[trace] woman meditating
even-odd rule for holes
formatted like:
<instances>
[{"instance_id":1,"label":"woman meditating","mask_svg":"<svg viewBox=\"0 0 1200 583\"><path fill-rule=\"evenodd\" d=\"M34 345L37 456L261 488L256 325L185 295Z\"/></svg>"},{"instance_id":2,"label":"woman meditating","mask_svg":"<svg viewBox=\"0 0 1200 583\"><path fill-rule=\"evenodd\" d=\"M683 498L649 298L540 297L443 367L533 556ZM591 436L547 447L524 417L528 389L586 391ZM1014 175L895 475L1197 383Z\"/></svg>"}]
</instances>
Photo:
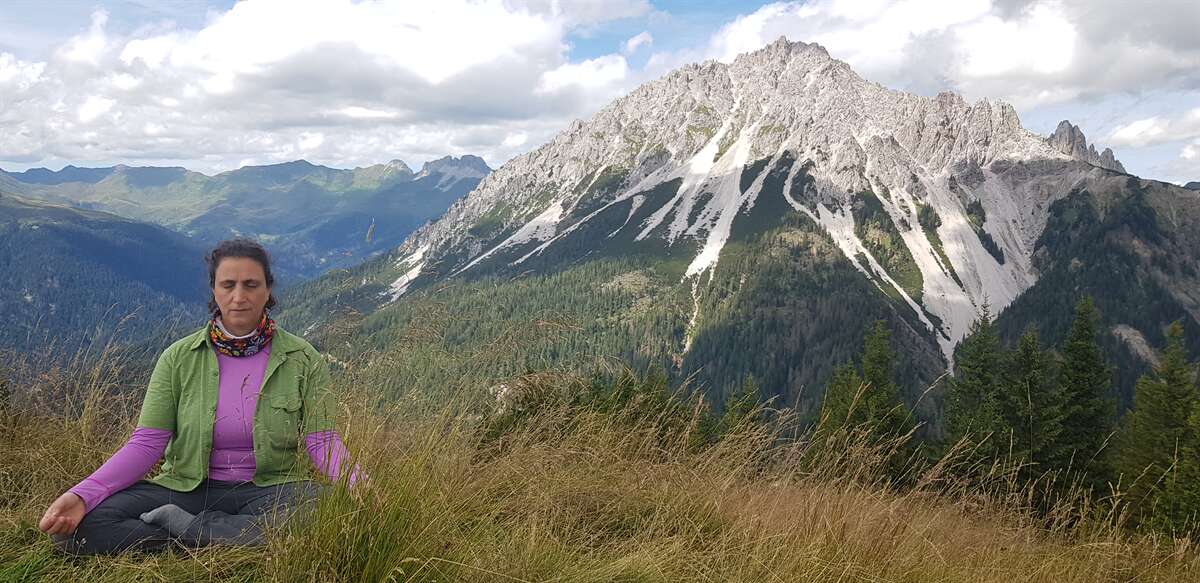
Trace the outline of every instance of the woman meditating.
<instances>
[{"instance_id":1,"label":"woman meditating","mask_svg":"<svg viewBox=\"0 0 1200 583\"><path fill-rule=\"evenodd\" d=\"M280 525L302 507L312 504L318 491L297 451L302 441L314 465L330 480L339 479L347 454L333 423L334 408L326 362L308 342L279 328L268 314L275 301L271 291L274 281L267 252L254 241L236 239L220 243L207 257L212 317L205 327L169 346L158 359L150 380L137 425L127 443L96 471L51 503L39 524L61 550L75 554L107 554L130 550L159 550L173 543L194 548L211 544L263 545L267 528ZM161 458L161 471L149 481L140 481Z\"/></svg>"}]
</instances>

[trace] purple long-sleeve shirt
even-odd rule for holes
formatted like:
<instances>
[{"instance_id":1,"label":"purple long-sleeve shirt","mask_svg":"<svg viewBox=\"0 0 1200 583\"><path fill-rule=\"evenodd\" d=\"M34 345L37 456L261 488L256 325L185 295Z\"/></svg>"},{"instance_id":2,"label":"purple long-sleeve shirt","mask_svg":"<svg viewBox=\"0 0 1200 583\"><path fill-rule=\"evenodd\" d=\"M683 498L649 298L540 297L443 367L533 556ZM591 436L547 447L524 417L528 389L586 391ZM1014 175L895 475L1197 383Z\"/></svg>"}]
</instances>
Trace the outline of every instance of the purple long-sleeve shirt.
<instances>
[{"instance_id":1,"label":"purple long-sleeve shirt","mask_svg":"<svg viewBox=\"0 0 1200 583\"><path fill-rule=\"evenodd\" d=\"M208 475L210 479L225 481L251 481L256 469L253 445L253 420L270 350L269 344L265 349L250 357L231 357L218 353L219 387ZM70 490L82 498L88 513L110 495L131 485L143 477L162 458L173 431L138 426L127 442L98 469ZM340 477L348 454L337 431L310 432L305 438L306 449L314 465L325 475L334 481ZM360 477L356 466L349 480L351 487Z\"/></svg>"}]
</instances>

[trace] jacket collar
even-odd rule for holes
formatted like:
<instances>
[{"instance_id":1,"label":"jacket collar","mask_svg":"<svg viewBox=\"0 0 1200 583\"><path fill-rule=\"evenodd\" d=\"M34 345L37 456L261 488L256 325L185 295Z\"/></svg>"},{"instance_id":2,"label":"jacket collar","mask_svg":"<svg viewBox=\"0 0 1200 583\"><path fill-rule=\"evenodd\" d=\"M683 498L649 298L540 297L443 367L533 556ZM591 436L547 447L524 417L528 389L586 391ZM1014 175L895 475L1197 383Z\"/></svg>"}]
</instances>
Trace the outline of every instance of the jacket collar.
<instances>
[{"instance_id":1,"label":"jacket collar","mask_svg":"<svg viewBox=\"0 0 1200 583\"><path fill-rule=\"evenodd\" d=\"M285 331L277 325L274 335L271 340L272 352L287 353L303 350L303 346L295 336ZM211 346L209 332L212 325L210 320L206 325L190 335L184 338L185 344L190 350L195 350L205 346Z\"/></svg>"}]
</instances>

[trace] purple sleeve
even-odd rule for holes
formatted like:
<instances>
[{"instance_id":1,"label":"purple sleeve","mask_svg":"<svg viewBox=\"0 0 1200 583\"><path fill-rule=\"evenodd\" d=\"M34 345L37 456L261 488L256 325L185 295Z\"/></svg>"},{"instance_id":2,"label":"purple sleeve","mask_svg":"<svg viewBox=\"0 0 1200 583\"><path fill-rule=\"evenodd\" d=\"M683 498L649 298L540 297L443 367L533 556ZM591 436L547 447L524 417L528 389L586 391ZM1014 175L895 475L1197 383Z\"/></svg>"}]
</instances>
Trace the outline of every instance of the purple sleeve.
<instances>
[{"instance_id":1,"label":"purple sleeve","mask_svg":"<svg viewBox=\"0 0 1200 583\"><path fill-rule=\"evenodd\" d=\"M337 481L342 476L343 466L349 459L349 454L336 430L327 430L306 434L306 448L313 464L328 478L333 481ZM356 463L348 479L348 485L352 487L358 482L366 479L367 477Z\"/></svg>"},{"instance_id":2,"label":"purple sleeve","mask_svg":"<svg viewBox=\"0 0 1200 583\"><path fill-rule=\"evenodd\" d=\"M169 430L143 427L137 427L126 443L101 466L89 476L68 491L77 494L84 502L88 513L109 496L131 485L140 479L160 460L173 433Z\"/></svg>"}]
</instances>

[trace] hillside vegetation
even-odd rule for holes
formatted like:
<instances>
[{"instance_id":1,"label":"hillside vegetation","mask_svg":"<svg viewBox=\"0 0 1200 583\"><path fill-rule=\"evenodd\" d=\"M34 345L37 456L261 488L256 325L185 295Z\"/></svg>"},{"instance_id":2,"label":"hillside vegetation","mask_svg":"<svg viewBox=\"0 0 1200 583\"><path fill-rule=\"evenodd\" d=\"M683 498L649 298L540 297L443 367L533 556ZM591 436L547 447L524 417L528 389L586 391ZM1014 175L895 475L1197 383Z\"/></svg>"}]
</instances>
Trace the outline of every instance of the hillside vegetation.
<instances>
[{"instance_id":1,"label":"hillside vegetation","mask_svg":"<svg viewBox=\"0 0 1200 583\"><path fill-rule=\"evenodd\" d=\"M701 400L668 391L660 375L609 369L587 377L550 370L515 375L494 387L451 383L437 391L394 377L403 367L405 341L339 367L335 382L344 413L339 430L370 476L369 488L351 493L335 486L320 502L312 520L275 535L266 549L210 549L162 555L72 559L59 556L34 525L49 501L92 470L125 439L132 427L146 374L138 364L106 351L51 369L21 358L4 373L9 381L0 429L0 580L161 581L782 581L1187 581L1200 576L1200 562L1192 543L1130 532L1112 503L1068 495L1049 508L1036 509L1037 488L1018 478L1018 468L999 464L962 471L972 464L970 452L953 448L935 464L903 437L881 441L853 426L801 434L789 414L731 398L718 416ZM373 389L390 380L393 396L384 403ZM490 366L482 353L477 366Z\"/></svg>"},{"instance_id":2,"label":"hillside vegetation","mask_svg":"<svg viewBox=\"0 0 1200 583\"><path fill-rule=\"evenodd\" d=\"M192 241L168 229L108 214L26 199L0 191L0 269L6 281L0 288L0 315L6 326L0 337L0 347L47 352L46 346L58 346L57 352L67 355L96 342L103 346L109 337L140 338L159 333L171 322L194 321L203 311L202 300L207 294L202 267L203 249ZM180 269L181 263L194 269Z\"/></svg>"}]
</instances>

